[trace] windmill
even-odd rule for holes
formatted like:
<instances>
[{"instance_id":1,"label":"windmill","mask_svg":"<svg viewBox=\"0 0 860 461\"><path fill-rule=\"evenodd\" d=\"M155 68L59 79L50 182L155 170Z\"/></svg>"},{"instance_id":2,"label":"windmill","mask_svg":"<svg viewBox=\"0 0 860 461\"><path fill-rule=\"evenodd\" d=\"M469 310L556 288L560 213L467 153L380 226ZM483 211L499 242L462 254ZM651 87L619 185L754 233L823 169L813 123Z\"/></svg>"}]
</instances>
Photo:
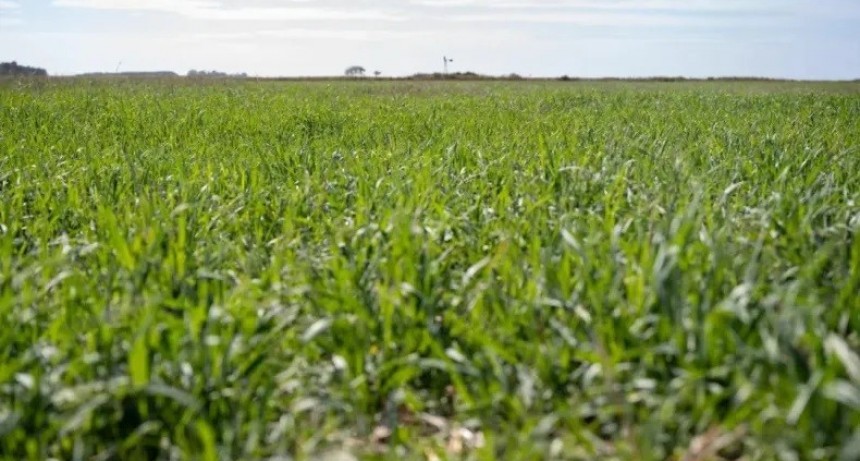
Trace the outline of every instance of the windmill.
<instances>
[{"instance_id":1,"label":"windmill","mask_svg":"<svg viewBox=\"0 0 860 461\"><path fill-rule=\"evenodd\" d=\"M453 60L452 58L448 58L445 56L443 56L444 69L444 73L447 74L448 72L448 64L454 61Z\"/></svg>"}]
</instances>

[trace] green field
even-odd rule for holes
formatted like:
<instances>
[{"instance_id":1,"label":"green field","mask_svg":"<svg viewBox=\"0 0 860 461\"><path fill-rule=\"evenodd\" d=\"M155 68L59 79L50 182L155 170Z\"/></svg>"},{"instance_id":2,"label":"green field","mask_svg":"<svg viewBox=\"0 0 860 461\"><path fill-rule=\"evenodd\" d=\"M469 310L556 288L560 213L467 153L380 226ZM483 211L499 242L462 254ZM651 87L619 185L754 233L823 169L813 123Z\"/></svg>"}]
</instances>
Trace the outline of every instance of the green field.
<instances>
[{"instance_id":1,"label":"green field","mask_svg":"<svg viewBox=\"0 0 860 461\"><path fill-rule=\"evenodd\" d=\"M736 83L266 82L96 81L90 80L0 81L0 459L110 460L165 459L443 459L796 460L860 459L860 84Z\"/></svg>"}]
</instances>

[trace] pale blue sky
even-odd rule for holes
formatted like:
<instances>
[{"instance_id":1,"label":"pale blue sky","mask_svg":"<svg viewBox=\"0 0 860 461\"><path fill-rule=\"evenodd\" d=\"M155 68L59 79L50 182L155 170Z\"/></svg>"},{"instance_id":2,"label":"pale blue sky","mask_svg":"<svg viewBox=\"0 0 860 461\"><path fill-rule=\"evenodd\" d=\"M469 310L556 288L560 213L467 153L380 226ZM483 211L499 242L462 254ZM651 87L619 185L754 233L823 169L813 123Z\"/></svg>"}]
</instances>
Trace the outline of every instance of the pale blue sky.
<instances>
[{"instance_id":1,"label":"pale blue sky","mask_svg":"<svg viewBox=\"0 0 860 461\"><path fill-rule=\"evenodd\" d=\"M626 76L680 75L692 77L737 75L813 79L860 79L860 0L245 0L0 0L0 59L45 67L53 74L115 70L121 60L121 70L172 70L184 74L190 69L212 69L256 75L337 75L354 63L390 76L442 70L442 55L453 56L452 70L497 74L517 73L533 76Z\"/></svg>"}]
</instances>

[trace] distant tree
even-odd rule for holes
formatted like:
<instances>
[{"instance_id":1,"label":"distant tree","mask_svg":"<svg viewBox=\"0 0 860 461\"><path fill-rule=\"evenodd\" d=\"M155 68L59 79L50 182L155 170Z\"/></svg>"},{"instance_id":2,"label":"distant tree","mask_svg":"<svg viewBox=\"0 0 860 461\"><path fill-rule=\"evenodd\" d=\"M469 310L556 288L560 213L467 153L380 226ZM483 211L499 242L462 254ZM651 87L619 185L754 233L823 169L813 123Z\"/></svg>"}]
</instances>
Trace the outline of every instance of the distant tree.
<instances>
[{"instance_id":1,"label":"distant tree","mask_svg":"<svg viewBox=\"0 0 860 461\"><path fill-rule=\"evenodd\" d=\"M194 78L247 78L247 73L228 74L228 73L217 71L195 70L191 69L187 74L187 77Z\"/></svg>"},{"instance_id":2,"label":"distant tree","mask_svg":"<svg viewBox=\"0 0 860 461\"><path fill-rule=\"evenodd\" d=\"M345 70L345 75L351 77L355 77L362 76L365 74L366 70L361 66L359 66L355 65L350 67Z\"/></svg>"},{"instance_id":3,"label":"distant tree","mask_svg":"<svg viewBox=\"0 0 860 461\"><path fill-rule=\"evenodd\" d=\"M378 78L382 73L381 71L377 70L375 71L374 72L374 76Z\"/></svg>"},{"instance_id":4,"label":"distant tree","mask_svg":"<svg viewBox=\"0 0 860 461\"><path fill-rule=\"evenodd\" d=\"M6 62L0 63L0 75L30 76L47 76L48 74L46 70L41 68L31 67L19 65L15 60L11 62Z\"/></svg>"}]
</instances>

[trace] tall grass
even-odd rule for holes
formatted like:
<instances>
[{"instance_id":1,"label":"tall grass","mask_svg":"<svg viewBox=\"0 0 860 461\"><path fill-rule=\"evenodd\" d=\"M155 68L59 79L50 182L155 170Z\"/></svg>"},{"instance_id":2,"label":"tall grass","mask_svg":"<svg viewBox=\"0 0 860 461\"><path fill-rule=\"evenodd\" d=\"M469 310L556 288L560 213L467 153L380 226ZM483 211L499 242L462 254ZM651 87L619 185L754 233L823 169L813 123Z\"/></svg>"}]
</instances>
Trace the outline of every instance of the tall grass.
<instances>
[{"instance_id":1,"label":"tall grass","mask_svg":"<svg viewBox=\"0 0 860 461\"><path fill-rule=\"evenodd\" d=\"M396 459L858 459L860 447L860 99L856 90L832 92L825 87L718 84L697 86L467 83L224 83L194 86L175 82L122 83L76 81L0 86L0 455L8 459L309 459L336 448L360 456Z\"/></svg>"}]
</instances>

